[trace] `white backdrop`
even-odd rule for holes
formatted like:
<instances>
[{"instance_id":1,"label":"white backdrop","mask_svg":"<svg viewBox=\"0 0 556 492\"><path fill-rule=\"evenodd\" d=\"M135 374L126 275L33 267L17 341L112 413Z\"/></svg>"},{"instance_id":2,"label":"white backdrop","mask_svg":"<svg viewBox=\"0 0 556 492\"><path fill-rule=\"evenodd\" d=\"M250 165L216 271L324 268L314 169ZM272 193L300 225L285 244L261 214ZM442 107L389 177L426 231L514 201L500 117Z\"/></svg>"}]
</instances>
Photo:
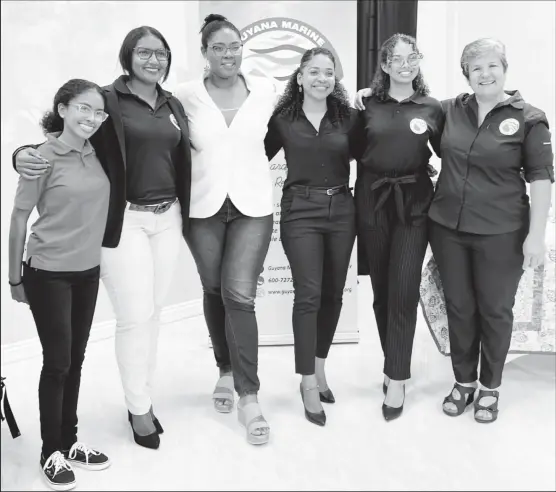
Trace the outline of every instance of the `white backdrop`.
<instances>
[{"instance_id":1,"label":"white backdrop","mask_svg":"<svg viewBox=\"0 0 556 492\"><path fill-rule=\"evenodd\" d=\"M200 20L210 13L216 13L226 16L241 32L244 45L242 71L262 77L270 77L282 91L286 80L299 64L303 51L316 46L323 46L335 52L340 67L339 74L347 90L353 97L356 87L356 29L338 29L337 19L342 18L342 25L356 26L356 1L305 2L293 1L268 2L252 1L223 2L219 1L203 1L200 5ZM292 322L293 286L289 264L282 247L279 228L282 187L287 173L284 155L281 151L271 162L272 178L274 185L274 231L257 292L256 306L260 344L293 344ZM358 341L359 335L357 330L356 257L354 249L344 293L344 305L334 341L353 342ZM355 166L352 166L352 183L355 178Z\"/></svg>"}]
</instances>

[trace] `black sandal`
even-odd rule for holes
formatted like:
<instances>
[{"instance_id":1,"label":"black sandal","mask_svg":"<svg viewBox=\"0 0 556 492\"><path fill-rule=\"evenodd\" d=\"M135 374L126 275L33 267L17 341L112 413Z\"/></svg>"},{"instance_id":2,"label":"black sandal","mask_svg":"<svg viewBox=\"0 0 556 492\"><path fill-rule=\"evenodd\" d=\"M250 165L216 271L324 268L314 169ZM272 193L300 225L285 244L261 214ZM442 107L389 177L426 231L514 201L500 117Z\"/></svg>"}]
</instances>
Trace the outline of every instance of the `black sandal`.
<instances>
[{"instance_id":1,"label":"black sandal","mask_svg":"<svg viewBox=\"0 0 556 492\"><path fill-rule=\"evenodd\" d=\"M481 389L475 402L474 407L474 417L477 422L482 423L490 423L494 422L497 418L498 414L498 406L499 392L495 390L485 390ZM479 403L482 398L490 396L496 398L496 401L490 405L486 406ZM482 410L482 411L486 411L491 415L490 419L477 418L477 413Z\"/></svg>"},{"instance_id":2,"label":"black sandal","mask_svg":"<svg viewBox=\"0 0 556 492\"><path fill-rule=\"evenodd\" d=\"M471 387L463 386L456 382L452 390L448 396L444 399L442 407L443 412L447 415L453 417L460 416L472 402L473 404L476 387ZM444 405L447 403L452 403L456 406L457 410L456 412L451 412L446 410ZM453 389L457 389L460 395L460 399L456 400L453 396Z\"/></svg>"}]
</instances>

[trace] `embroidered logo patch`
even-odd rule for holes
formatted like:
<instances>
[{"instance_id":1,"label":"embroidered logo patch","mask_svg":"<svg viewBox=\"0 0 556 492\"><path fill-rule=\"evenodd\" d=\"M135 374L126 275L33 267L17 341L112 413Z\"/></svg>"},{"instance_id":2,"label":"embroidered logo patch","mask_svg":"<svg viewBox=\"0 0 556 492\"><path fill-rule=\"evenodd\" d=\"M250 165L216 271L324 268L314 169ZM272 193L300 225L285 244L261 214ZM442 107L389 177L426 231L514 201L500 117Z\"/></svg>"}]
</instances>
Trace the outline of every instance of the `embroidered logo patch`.
<instances>
[{"instance_id":1,"label":"embroidered logo patch","mask_svg":"<svg viewBox=\"0 0 556 492\"><path fill-rule=\"evenodd\" d=\"M510 119L506 119L500 123L499 127L499 131L504 135L512 135L516 133L519 129L520 126L518 121L517 120L513 118L508 118Z\"/></svg>"},{"instance_id":2,"label":"embroidered logo patch","mask_svg":"<svg viewBox=\"0 0 556 492\"><path fill-rule=\"evenodd\" d=\"M426 132L427 130L427 122L420 118L415 118L410 121L410 128L414 134L422 134Z\"/></svg>"},{"instance_id":3,"label":"embroidered logo patch","mask_svg":"<svg viewBox=\"0 0 556 492\"><path fill-rule=\"evenodd\" d=\"M180 131L182 131L181 130L177 121L174 115L172 114L170 114L169 118L172 124Z\"/></svg>"}]
</instances>

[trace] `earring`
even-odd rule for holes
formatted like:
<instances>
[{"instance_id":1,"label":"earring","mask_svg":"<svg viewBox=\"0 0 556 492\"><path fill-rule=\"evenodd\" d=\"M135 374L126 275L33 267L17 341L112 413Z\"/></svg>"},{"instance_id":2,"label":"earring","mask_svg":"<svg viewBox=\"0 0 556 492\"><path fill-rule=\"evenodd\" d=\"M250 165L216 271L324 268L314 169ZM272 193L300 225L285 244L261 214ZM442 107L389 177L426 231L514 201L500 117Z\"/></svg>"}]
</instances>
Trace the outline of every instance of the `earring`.
<instances>
[{"instance_id":1,"label":"earring","mask_svg":"<svg viewBox=\"0 0 556 492\"><path fill-rule=\"evenodd\" d=\"M208 59L206 59L205 67L204 68L205 72L210 70L210 62L209 64Z\"/></svg>"},{"instance_id":2,"label":"earring","mask_svg":"<svg viewBox=\"0 0 556 492\"><path fill-rule=\"evenodd\" d=\"M299 85L299 92L302 93L302 87L303 86Z\"/></svg>"}]
</instances>

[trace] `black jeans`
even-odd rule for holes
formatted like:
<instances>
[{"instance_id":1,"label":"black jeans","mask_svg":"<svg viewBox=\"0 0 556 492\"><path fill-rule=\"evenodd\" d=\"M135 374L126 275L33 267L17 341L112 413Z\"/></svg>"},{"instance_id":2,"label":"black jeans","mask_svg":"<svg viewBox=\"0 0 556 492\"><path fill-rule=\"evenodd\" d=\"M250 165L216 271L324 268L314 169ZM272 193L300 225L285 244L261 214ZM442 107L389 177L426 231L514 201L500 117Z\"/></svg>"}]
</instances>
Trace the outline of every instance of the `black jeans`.
<instances>
[{"instance_id":1,"label":"black jeans","mask_svg":"<svg viewBox=\"0 0 556 492\"><path fill-rule=\"evenodd\" d=\"M476 382L480 355L480 383L491 390L500 386L506 357L510 347L513 325L513 307L517 290L522 273L523 255L522 249L527 229L496 235L479 235L455 231L430 220L430 244L437 263L445 297L449 329L451 359L456 381L460 383Z\"/></svg>"},{"instance_id":2,"label":"black jeans","mask_svg":"<svg viewBox=\"0 0 556 492\"><path fill-rule=\"evenodd\" d=\"M24 264L23 284L36 325L43 351L43 364L39 385L39 403L43 457L48 458L54 451L68 449L77 441L77 410L82 366L94 314L98 292L100 267L96 267L82 272L55 272L36 269Z\"/></svg>"},{"instance_id":3,"label":"black jeans","mask_svg":"<svg viewBox=\"0 0 556 492\"><path fill-rule=\"evenodd\" d=\"M191 218L188 234L186 240L196 263L203 287L203 301L204 313L213 346L217 366L224 370L233 369L235 389L240 396L257 393L260 385L257 372L258 360L258 330L254 307L258 277L263 270L264 261L269 247L273 226L273 216L256 217L244 216L227 197L222 207L214 216L201 219Z\"/></svg>"},{"instance_id":4,"label":"black jeans","mask_svg":"<svg viewBox=\"0 0 556 492\"><path fill-rule=\"evenodd\" d=\"M303 375L315 374L315 357L327 358L341 313L344 288L355 238L355 208L353 198L347 186L340 193L330 196L312 188L300 186L293 186L283 192L281 210L281 240L291 268L295 296L292 317L296 373Z\"/></svg>"}]
</instances>

